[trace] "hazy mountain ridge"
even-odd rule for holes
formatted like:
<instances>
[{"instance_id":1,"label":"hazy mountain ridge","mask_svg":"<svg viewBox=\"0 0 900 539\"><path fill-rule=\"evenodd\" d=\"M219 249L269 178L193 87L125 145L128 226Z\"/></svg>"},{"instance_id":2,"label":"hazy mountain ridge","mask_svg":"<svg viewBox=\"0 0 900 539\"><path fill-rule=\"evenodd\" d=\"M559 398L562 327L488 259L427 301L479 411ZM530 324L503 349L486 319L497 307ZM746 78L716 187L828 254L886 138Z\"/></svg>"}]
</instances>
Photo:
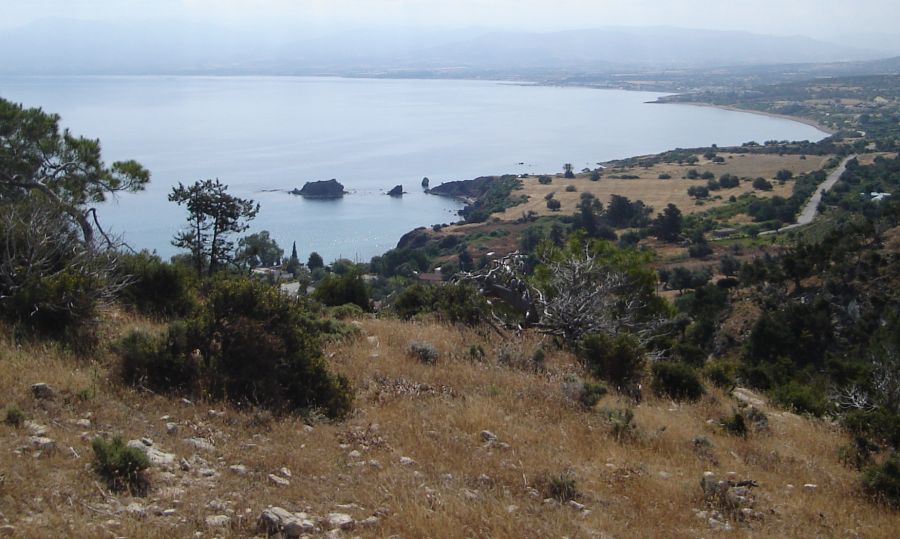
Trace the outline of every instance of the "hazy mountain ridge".
<instances>
[{"instance_id":1,"label":"hazy mountain ridge","mask_svg":"<svg viewBox=\"0 0 900 539\"><path fill-rule=\"evenodd\" d=\"M872 60L886 55L877 52L823 42L803 37L775 37L740 32L662 28L606 28L556 32L494 32L481 29L457 30L345 30L328 35L286 30L269 34L198 24L157 21L118 24L60 19L46 19L0 34L0 74L308 74L331 73L349 75L398 70L529 71L609 71L626 68L694 68L713 65L746 65L769 63L776 57L781 64Z\"/></svg>"}]
</instances>

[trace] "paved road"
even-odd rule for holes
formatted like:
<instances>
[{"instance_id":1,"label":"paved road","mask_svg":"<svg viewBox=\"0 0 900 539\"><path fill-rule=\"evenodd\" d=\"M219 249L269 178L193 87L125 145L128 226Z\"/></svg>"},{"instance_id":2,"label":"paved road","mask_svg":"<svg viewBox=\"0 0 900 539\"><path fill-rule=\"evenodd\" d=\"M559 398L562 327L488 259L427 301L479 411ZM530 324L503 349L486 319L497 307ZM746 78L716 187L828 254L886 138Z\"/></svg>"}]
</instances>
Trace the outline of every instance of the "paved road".
<instances>
[{"instance_id":1,"label":"paved road","mask_svg":"<svg viewBox=\"0 0 900 539\"><path fill-rule=\"evenodd\" d=\"M831 189L840 178L846 169L848 161L857 157L856 155L852 155L845 158L834 171L829 174L825 181L817 187L811 198L807 202L797 219L796 223L774 230L766 231L759 234L761 235L770 235L792 229L809 224L813 221L817 214L818 207L824 193Z\"/></svg>"}]
</instances>

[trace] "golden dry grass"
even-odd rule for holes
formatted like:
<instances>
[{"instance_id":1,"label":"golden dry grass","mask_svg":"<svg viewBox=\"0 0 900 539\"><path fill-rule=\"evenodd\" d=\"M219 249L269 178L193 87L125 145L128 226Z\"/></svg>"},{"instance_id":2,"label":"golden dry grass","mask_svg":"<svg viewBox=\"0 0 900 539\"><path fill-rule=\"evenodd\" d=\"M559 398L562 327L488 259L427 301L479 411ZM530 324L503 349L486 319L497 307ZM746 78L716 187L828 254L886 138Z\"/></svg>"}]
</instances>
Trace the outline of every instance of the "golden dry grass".
<instances>
[{"instance_id":1,"label":"golden dry grass","mask_svg":"<svg viewBox=\"0 0 900 539\"><path fill-rule=\"evenodd\" d=\"M61 448L55 455L35 458L23 430L0 424L0 518L15 526L17 537L124 537L253 536L256 516L269 504L323 516L343 504L357 504L341 510L359 518L378 513L379 525L349 532L364 537L698 537L716 535L692 510L705 508L698 481L705 469L758 481L760 520L735 524L734 537L894 537L899 516L861 497L857 473L838 464L838 448L849 440L834 425L768 409L771 431L742 439L724 434L715 423L737 404L731 397L715 390L698 403L686 405L650 398L634 408L637 436L617 443L602 412L581 410L561 389L566 377L580 371L570 354L550 352L544 373L498 364L498 350L506 348L506 356L528 358L541 341L533 334L511 339L437 324L363 319L362 336L326 349L334 368L350 377L356 390L355 413L343 423L306 425L297 417L264 421L256 414L215 403L190 404L122 387L114 378L109 354L79 361L51 346L0 344L0 405L17 404L35 421L47 426ZM151 471L152 491L143 499L110 493L90 468L89 438L102 433L152 438L158 447L189 459L197 452L182 441L191 435L209 440L217 447L188 471ZM571 472L588 513L566 505L548 504L532 491L546 475ZM435 365L421 364L406 351L412 339L432 343L441 354ZM53 401L34 401L28 386L40 380L55 386L60 394ZM206 530L206 516L230 514L233 524L226 530ZM289 487L275 486L265 476L286 466L292 473ZM135 500L148 509L143 519L115 509ZM705 435L714 444L708 455L696 452L691 439ZM484 444L480 431L491 430L507 448ZM483 361L470 358L467 349L477 343L487 352ZM628 404L612 394L597 407L624 407ZM230 464L244 464L251 472L245 477L228 472ZM166 434L164 415L180 426L177 435ZM218 477L201 478L200 468L214 469ZM81 417L93 421L88 429L73 425ZM88 387L92 397L80 401L75 394ZM805 482L819 485L815 492L803 492ZM176 509L172 517L154 514L165 509ZM413 466L400 465L403 456L416 460ZM142 321L125 320L122 328Z\"/></svg>"},{"instance_id":2,"label":"golden dry grass","mask_svg":"<svg viewBox=\"0 0 900 539\"><path fill-rule=\"evenodd\" d=\"M570 214L575 211L582 192L591 193L606 205L613 194L625 196L632 200L641 200L659 212L669 203L673 203L685 213L691 213L724 204L730 196L754 191L750 181L742 181L739 187L712 192L709 200L699 204L687 194L688 188L695 185L706 186L706 180L692 180L682 179L690 169L713 172L717 178L726 173L749 179L763 177L771 180L780 169L791 170L795 175L821 169L830 157L808 156L805 160L798 155L759 155L722 153L726 163L714 164L698 155L701 160L697 165L660 164L647 168L640 167L608 169L600 181L591 182L588 175L580 174L574 179L566 179L560 176L554 177L550 185L541 185L536 177L523 179L523 190L515 192L529 196L528 202L508 209L493 216L506 221L519 219L526 212L533 211L540 215L550 215L554 213ZM793 185L790 181L781 186L776 183L772 192L755 191L759 197L790 196ZM546 206L545 196L552 191L562 205L559 212L552 212ZM613 175L639 176L639 179L613 179ZM660 174L670 174L671 180L658 179ZM576 188L575 192L565 191L570 184Z\"/></svg>"}]
</instances>

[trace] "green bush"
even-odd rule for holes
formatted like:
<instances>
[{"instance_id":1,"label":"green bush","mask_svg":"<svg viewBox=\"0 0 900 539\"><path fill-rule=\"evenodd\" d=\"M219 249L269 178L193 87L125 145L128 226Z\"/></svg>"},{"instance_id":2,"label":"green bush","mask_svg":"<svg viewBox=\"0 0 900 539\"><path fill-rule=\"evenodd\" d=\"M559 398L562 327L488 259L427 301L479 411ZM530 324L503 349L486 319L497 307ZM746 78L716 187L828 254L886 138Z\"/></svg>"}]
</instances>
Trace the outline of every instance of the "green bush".
<instances>
[{"instance_id":1,"label":"green bush","mask_svg":"<svg viewBox=\"0 0 900 539\"><path fill-rule=\"evenodd\" d=\"M772 393L773 400L780 405L793 411L799 413L807 413L816 416L820 416L824 414L828 406L827 400L824 395L815 388L795 381L792 381L775 388Z\"/></svg>"},{"instance_id":2,"label":"green bush","mask_svg":"<svg viewBox=\"0 0 900 539\"><path fill-rule=\"evenodd\" d=\"M657 395L664 396L677 400L695 400L704 394L704 389L697 371L684 363L669 361L661 361L653 364L651 368L652 378L652 389Z\"/></svg>"},{"instance_id":3,"label":"green bush","mask_svg":"<svg viewBox=\"0 0 900 539\"><path fill-rule=\"evenodd\" d=\"M630 408L603 410L610 427L610 432L617 441L624 441L632 438L636 435L637 427L634 421L634 412Z\"/></svg>"},{"instance_id":4,"label":"green bush","mask_svg":"<svg viewBox=\"0 0 900 539\"><path fill-rule=\"evenodd\" d=\"M334 318L338 320L345 320L360 317L365 314L364 310L354 303L348 303L346 304L337 306L329 309L328 312Z\"/></svg>"},{"instance_id":5,"label":"green bush","mask_svg":"<svg viewBox=\"0 0 900 539\"><path fill-rule=\"evenodd\" d=\"M581 405L586 408L589 409L593 408L608 391L604 385L600 383L584 382L579 393L578 398Z\"/></svg>"},{"instance_id":6,"label":"green bush","mask_svg":"<svg viewBox=\"0 0 900 539\"><path fill-rule=\"evenodd\" d=\"M550 498L562 503L577 499L580 495L577 489L576 481L572 472L568 470L561 473L555 474L546 474L537 481L539 489L545 497Z\"/></svg>"},{"instance_id":7,"label":"green bush","mask_svg":"<svg viewBox=\"0 0 900 539\"><path fill-rule=\"evenodd\" d=\"M724 389L729 389L737 385L736 375L738 367L736 362L723 359L708 361L708 363L703 367L703 374L711 383L717 387Z\"/></svg>"},{"instance_id":8,"label":"green bush","mask_svg":"<svg viewBox=\"0 0 900 539\"><path fill-rule=\"evenodd\" d=\"M227 398L238 403L264 407L278 411L296 411L319 409L330 418L341 418L350 410L352 394L346 378L330 373L321 352L321 324L313 318L302 300L282 294L275 288L246 278L236 279L216 279L207 285L205 304L187 321L170 324L165 339L133 331L114 347L122 357L123 373L126 381L143 384L158 391L180 391L211 398Z\"/></svg>"},{"instance_id":9,"label":"green bush","mask_svg":"<svg viewBox=\"0 0 900 539\"><path fill-rule=\"evenodd\" d=\"M416 341L411 341L408 345L408 350L410 354L421 362L427 364L433 364L437 361L439 354L435 347L431 343Z\"/></svg>"},{"instance_id":10,"label":"green bush","mask_svg":"<svg viewBox=\"0 0 900 539\"><path fill-rule=\"evenodd\" d=\"M24 423L26 419L26 415L22 410L15 406L9 406L6 410L6 414L4 422L8 425L17 428L21 427Z\"/></svg>"},{"instance_id":11,"label":"green bush","mask_svg":"<svg viewBox=\"0 0 900 539\"><path fill-rule=\"evenodd\" d=\"M721 423L721 425L724 431L730 434L741 437L746 437L748 433L748 429L743 414L737 411L736 411L729 417L724 419Z\"/></svg>"},{"instance_id":12,"label":"green bush","mask_svg":"<svg viewBox=\"0 0 900 539\"><path fill-rule=\"evenodd\" d=\"M195 293L196 289L195 274L188 266L165 263L157 256L144 252L136 254L125 254L120 257L117 272L124 277L129 277L132 281L120 291L119 298L124 304L132 306L142 313L155 316L186 316L196 305Z\"/></svg>"},{"instance_id":13,"label":"green bush","mask_svg":"<svg viewBox=\"0 0 900 539\"><path fill-rule=\"evenodd\" d=\"M143 470L147 469L150 463L146 453L137 448L128 447L121 437L114 437L110 442L100 438L95 438L92 442L92 447L95 455L94 468L107 482L113 490L132 489L141 489L146 481L142 474Z\"/></svg>"},{"instance_id":14,"label":"green bush","mask_svg":"<svg viewBox=\"0 0 900 539\"><path fill-rule=\"evenodd\" d=\"M418 314L431 311L434 303L433 291L433 287L420 283L415 283L399 292L391 305L392 310L396 315L405 320L410 319Z\"/></svg>"},{"instance_id":15,"label":"green bush","mask_svg":"<svg viewBox=\"0 0 900 539\"><path fill-rule=\"evenodd\" d=\"M865 491L874 496L881 501L886 503L894 507L900 507L900 458L897 454L893 454L881 464L869 467L864 471L862 481Z\"/></svg>"},{"instance_id":16,"label":"green bush","mask_svg":"<svg viewBox=\"0 0 900 539\"><path fill-rule=\"evenodd\" d=\"M480 325L488 315L488 304L484 297L472 283L448 283L437 286L416 283L406 288L398 294L390 308L400 317L407 320L417 315L435 313L441 320L451 323L459 323L474 327Z\"/></svg>"},{"instance_id":17,"label":"green bush","mask_svg":"<svg viewBox=\"0 0 900 539\"><path fill-rule=\"evenodd\" d=\"M313 297L327 306L338 306L348 304L354 304L364 311L369 311L369 293L361 274L356 271L349 271L339 276L330 274L320 281L313 293Z\"/></svg>"},{"instance_id":18,"label":"green bush","mask_svg":"<svg viewBox=\"0 0 900 539\"><path fill-rule=\"evenodd\" d=\"M896 448L900 447L900 415L880 408L873 410L850 410L842 416L842 425L855 435L864 436L871 438L880 443Z\"/></svg>"},{"instance_id":19,"label":"green bush","mask_svg":"<svg viewBox=\"0 0 900 539\"><path fill-rule=\"evenodd\" d=\"M604 380L620 388L637 383L642 376L645 363L644 351L638 342L633 336L626 334L614 336L603 333L588 334L582 339L578 352L579 360L598 378Z\"/></svg>"}]
</instances>

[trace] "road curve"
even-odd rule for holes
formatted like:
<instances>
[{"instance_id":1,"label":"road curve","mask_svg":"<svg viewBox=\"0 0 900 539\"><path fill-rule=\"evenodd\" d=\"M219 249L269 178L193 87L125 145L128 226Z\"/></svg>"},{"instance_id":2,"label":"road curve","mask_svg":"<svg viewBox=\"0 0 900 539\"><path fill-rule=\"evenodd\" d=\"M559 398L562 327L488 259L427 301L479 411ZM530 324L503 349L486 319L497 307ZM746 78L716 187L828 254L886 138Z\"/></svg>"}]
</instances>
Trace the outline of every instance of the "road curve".
<instances>
[{"instance_id":1,"label":"road curve","mask_svg":"<svg viewBox=\"0 0 900 539\"><path fill-rule=\"evenodd\" d=\"M845 171L848 162L858 156L852 154L841 161L841 162L816 189L811 197L806 203L799 215L796 223L774 230L766 231L759 234L762 235L768 235L792 229L809 224L813 221L817 213L823 194L830 190L840 178Z\"/></svg>"}]
</instances>

